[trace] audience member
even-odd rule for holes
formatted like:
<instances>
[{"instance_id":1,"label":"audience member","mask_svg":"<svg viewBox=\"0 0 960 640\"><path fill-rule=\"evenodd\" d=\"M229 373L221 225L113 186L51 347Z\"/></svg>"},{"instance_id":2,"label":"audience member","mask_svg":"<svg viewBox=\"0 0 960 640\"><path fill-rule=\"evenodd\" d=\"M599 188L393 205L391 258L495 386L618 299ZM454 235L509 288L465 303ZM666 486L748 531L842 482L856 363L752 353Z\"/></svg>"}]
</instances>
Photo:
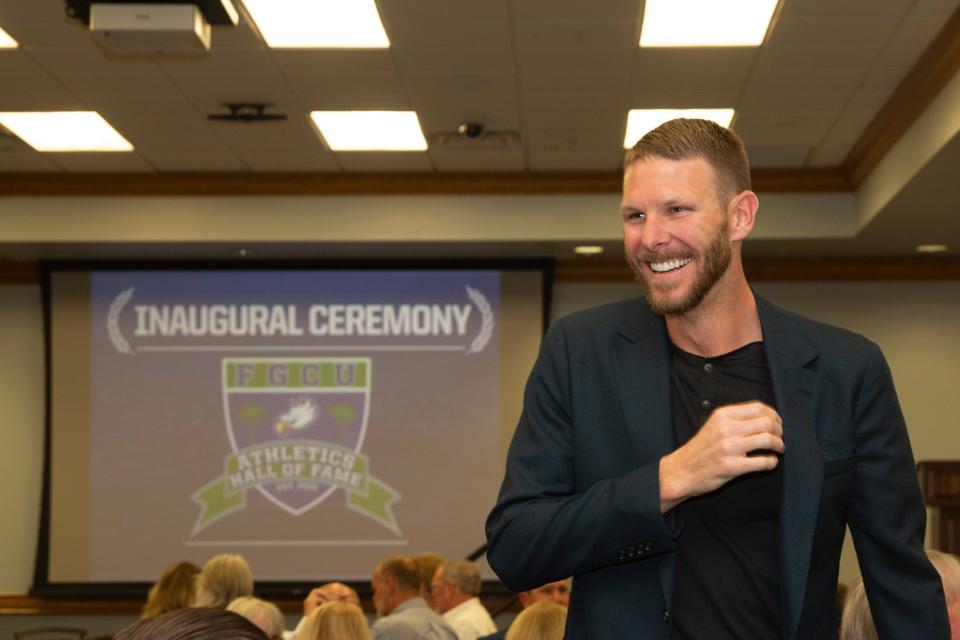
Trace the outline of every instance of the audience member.
<instances>
[{"instance_id":1,"label":"audience member","mask_svg":"<svg viewBox=\"0 0 960 640\"><path fill-rule=\"evenodd\" d=\"M567 608L554 602L544 601L532 605L521 612L511 626L506 635L506 640L562 640L566 621Z\"/></svg>"},{"instance_id":2,"label":"audience member","mask_svg":"<svg viewBox=\"0 0 960 640\"><path fill-rule=\"evenodd\" d=\"M419 596L420 582L418 564L411 556L395 555L386 559L375 568L372 579L373 599L376 610L381 617L374 624L371 630L373 640L457 640L457 635L444 619L428 607L424 599Z\"/></svg>"},{"instance_id":3,"label":"audience member","mask_svg":"<svg viewBox=\"0 0 960 640\"><path fill-rule=\"evenodd\" d=\"M145 618L182 608L189 607L193 599L195 578L200 571L199 567L189 562L182 561L174 564L167 568L156 583L151 587L141 616Z\"/></svg>"},{"instance_id":4,"label":"audience member","mask_svg":"<svg viewBox=\"0 0 960 640\"><path fill-rule=\"evenodd\" d=\"M842 640L877 640L878 636L871 613L863 581L858 577L848 591L842 616L840 636ZM960 559L954 555L931 549L926 550L930 561L941 577L951 630L951 640L960 640Z\"/></svg>"},{"instance_id":5,"label":"audience member","mask_svg":"<svg viewBox=\"0 0 960 640\"><path fill-rule=\"evenodd\" d=\"M195 597L193 605L199 607L211 607L224 608L234 599L243 596L251 596L253 592L253 578L248 565L242 556L231 554L219 554L208 560L197 577Z\"/></svg>"},{"instance_id":6,"label":"audience member","mask_svg":"<svg viewBox=\"0 0 960 640\"><path fill-rule=\"evenodd\" d=\"M250 596L242 596L231 601L227 607L228 611L236 612L252 622L265 633L270 640L280 640L283 636L285 629L284 617L278 607L272 603Z\"/></svg>"},{"instance_id":7,"label":"audience member","mask_svg":"<svg viewBox=\"0 0 960 640\"><path fill-rule=\"evenodd\" d=\"M433 577L437 569L444 561L442 557L437 554L430 552L425 552L415 557L420 570L420 595L427 603L430 608L436 611L438 611L431 592Z\"/></svg>"},{"instance_id":8,"label":"audience member","mask_svg":"<svg viewBox=\"0 0 960 640\"><path fill-rule=\"evenodd\" d=\"M114 640L268 640L267 636L254 624L239 614L218 608L203 607L179 609L140 620L122 630L113 636Z\"/></svg>"},{"instance_id":9,"label":"audience member","mask_svg":"<svg viewBox=\"0 0 960 640\"><path fill-rule=\"evenodd\" d=\"M473 640L496 631L496 627L491 617L480 601L481 577L477 565L467 560L445 561L438 567L433 577L431 590L437 611L441 613L457 634L459 640Z\"/></svg>"},{"instance_id":10,"label":"audience member","mask_svg":"<svg viewBox=\"0 0 960 640\"><path fill-rule=\"evenodd\" d=\"M371 640L366 618L358 605L349 602L331 601L321 605L310 614L304 627L298 636L298 640Z\"/></svg>"},{"instance_id":11,"label":"audience member","mask_svg":"<svg viewBox=\"0 0 960 640\"><path fill-rule=\"evenodd\" d=\"M540 602L553 602L565 607L569 606L571 579L567 579L551 582L531 590L525 591L518 594L518 599L524 609ZM507 630L505 629L483 637L479 640L504 640Z\"/></svg>"},{"instance_id":12,"label":"audience member","mask_svg":"<svg viewBox=\"0 0 960 640\"><path fill-rule=\"evenodd\" d=\"M308 618L314 611L324 604L331 602L340 602L360 606L360 600L356 591L348 585L338 582L331 582L312 589L303 602L303 616L294 630L291 634L285 634L287 638L302 638Z\"/></svg>"}]
</instances>

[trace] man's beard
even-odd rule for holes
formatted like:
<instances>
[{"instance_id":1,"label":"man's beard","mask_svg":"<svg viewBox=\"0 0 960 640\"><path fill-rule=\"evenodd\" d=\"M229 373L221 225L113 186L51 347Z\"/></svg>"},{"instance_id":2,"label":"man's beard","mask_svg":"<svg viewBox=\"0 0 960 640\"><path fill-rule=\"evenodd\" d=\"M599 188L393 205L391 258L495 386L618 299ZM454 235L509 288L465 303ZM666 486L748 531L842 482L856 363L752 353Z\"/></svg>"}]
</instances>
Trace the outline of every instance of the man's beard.
<instances>
[{"instance_id":1,"label":"man's beard","mask_svg":"<svg viewBox=\"0 0 960 640\"><path fill-rule=\"evenodd\" d=\"M645 252L632 258L628 257L628 261L652 311L657 314L667 316L683 315L697 307L725 273L730 264L732 255L731 248L727 238L727 223L725 219L698 261L698 255L688 253L680 255ZM678 299L672 299L666 294L660 295L655 287L651 285L647 278L649 268L646 263L686 258L693 258L692 265L701 267L686 295Z\"/></svg>"}]
</instances>

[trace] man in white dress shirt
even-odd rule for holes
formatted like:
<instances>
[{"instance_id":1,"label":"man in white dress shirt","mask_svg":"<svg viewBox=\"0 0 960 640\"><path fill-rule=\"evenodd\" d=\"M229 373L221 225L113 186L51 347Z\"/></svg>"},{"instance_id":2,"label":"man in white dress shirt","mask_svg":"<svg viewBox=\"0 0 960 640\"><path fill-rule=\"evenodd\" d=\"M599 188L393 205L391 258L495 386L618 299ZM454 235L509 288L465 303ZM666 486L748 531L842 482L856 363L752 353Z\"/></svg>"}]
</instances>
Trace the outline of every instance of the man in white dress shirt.
<instances>
[{"instance_id":1,"label":"man in white dress shirt","mask_svg":"<svg viewBox=\"0 0 960 640\"><path fill-rule=\"evenodd\" d=\"M496 627L491 617L478 598L481 586L481 578L477 566L468 560L445 561L435 572L431 586L434 603L439 611L456 632L459 640L472 640L496 632Z\"/></svg>"}]
</instances>

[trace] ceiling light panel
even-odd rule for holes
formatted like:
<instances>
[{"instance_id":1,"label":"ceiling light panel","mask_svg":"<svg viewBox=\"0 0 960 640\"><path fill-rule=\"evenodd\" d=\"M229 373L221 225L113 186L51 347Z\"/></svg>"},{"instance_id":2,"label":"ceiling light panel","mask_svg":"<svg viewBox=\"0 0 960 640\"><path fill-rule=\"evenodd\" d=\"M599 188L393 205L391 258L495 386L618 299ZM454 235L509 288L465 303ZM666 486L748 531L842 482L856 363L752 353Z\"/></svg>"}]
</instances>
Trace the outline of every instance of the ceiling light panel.
<instances>
[{"instance_id":1,"label":"ceiling light panel","mask_svg":"<svg viewBox=\"0 0 960 640\"><path fill-rule=\"evenodd\" d=\"M777 0L738 0L734 2L719 2L715 0L646 0L641 35L639 43L641 47L709 47L732 46L759 46L763 41L777 4Z\"/></svg>"},{"instance_id":2,"label":"ceiling light panel","mask_svg":"<svg viewBox=\"0 0 960 640\"><path fill-rule=\"evenodd\" d=\"M313 111L310 115L330 149L334 151L423 151L428 148L416 113L412 111Z\"/></svg>"},{"instance_id":3,"label":"ceiling light panel","mask_svg":"<svg viewBox=\"0 0 960 640\"><path fill-rule=\"evenodd\" d=\"M629 149L647 132L668 121L677 118L696 118L710 120L724 127L729 127L735 113L735 109L725 108L710 108L706 109L634 109L629 111L628 115L626 133L623 144L624 149Z\"/></svg>"},{"instance_id":4,"label":"ceiling light panel","mask_svg":"<svg viewBox=\"0 0 960 640\"><path fill-rule=\"evenodd\" d=\"M16 48L19 46L17 41L11 37L0 27L0 49L7 48Z\"/></svg>"},{"instance_id":5,"label":"ceiling light panel","mask_svg":"<svg viewBox=\"0 0 960 640\"><path fill-rule=\"evenodd\" d=\"M36 150L43 152L116 152L133 151L133 146L96 112L84 111L67 111L65 112L8 112L0 113L0 124Z\"/></svg>"},{"instance_id":6,"label":"ceiling light panel","mask_svg":"<svg viewBox=\"0 0 960 640\"><path fill-rule=\"evenodd\" d=\"M271 48L386 48L390 45L374 0L244 0L244 5L267 43Z\"/></svg>"}]
</instances>

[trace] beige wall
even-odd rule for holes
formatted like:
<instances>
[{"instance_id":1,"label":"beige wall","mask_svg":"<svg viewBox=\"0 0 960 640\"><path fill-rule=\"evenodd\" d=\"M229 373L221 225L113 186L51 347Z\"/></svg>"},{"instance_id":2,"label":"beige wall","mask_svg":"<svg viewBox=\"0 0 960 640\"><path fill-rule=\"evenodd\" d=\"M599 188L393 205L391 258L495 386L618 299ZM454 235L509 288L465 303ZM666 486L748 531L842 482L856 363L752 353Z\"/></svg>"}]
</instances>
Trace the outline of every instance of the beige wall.
<instances>
[{"instance_id":1,"label":"beige wall","mask_svg":"<svg viewBox=\"0 0 960 640\"><path fill-rule=\"evenodd\" d=\"M918 459L960 459L959 419L952 403L956 378L955 363L960 362L960 282L911 282L839 283L760 283L756 291L782 306L862 333L882 346L891 366ZM0 466L0 501L6 509L0 524L0 592L25 592L31 583L39 508L43 425L43 372L42 323L39 287L0 287L0 355L0 405L3 409L2 440L6 448L4 464ZM559 284L554 288L554 318L583 307L635 295L635 285L625 284ZM852 550L845 551L840 578L849 581L858 571Z\"/></svg>"}]
</instances>

